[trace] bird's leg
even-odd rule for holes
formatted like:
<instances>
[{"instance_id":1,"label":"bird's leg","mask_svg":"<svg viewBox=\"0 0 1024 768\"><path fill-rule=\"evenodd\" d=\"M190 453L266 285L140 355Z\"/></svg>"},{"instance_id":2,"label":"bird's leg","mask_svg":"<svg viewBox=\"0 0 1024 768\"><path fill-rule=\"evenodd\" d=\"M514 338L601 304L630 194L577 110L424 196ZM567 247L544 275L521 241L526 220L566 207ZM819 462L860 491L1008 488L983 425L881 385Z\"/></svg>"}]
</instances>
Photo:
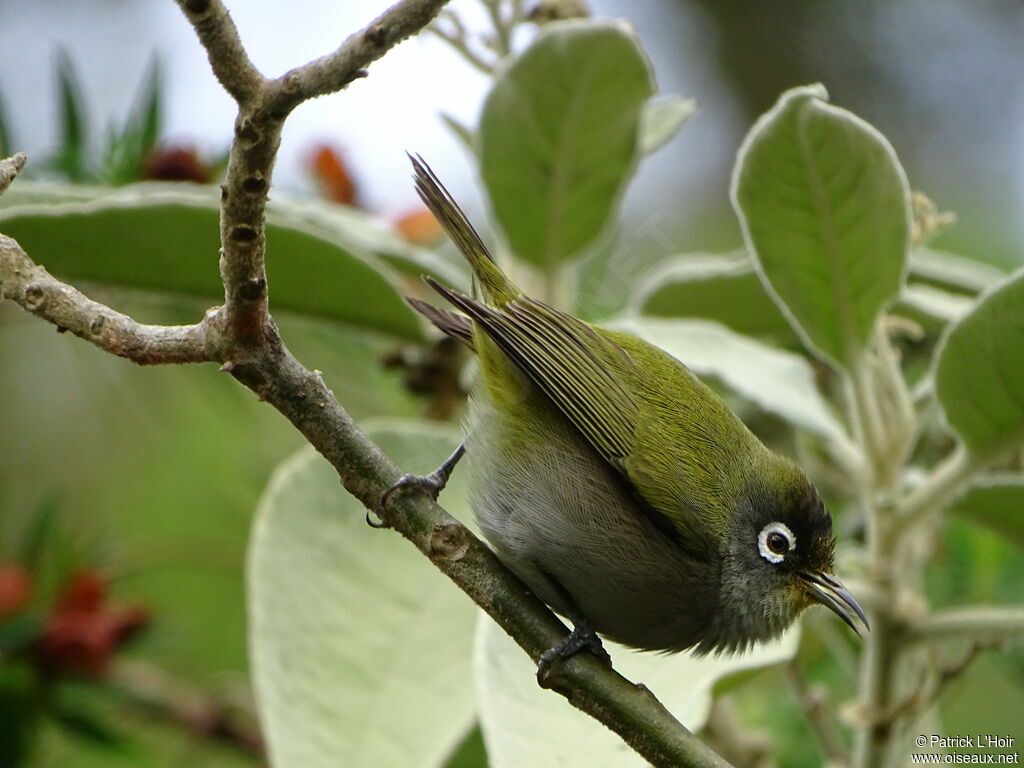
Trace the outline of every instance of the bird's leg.
<instances>
[{"instance_id":1,"label":"bird's leg","mask_svg":"<svg viewBox=\"0 0 1024 768\"><path fill-rule=\"evenodd\" d=\"M554 589L558 592L564 607L564 614L573 624L573 630L557 644L543 653L539 658L537 676L542 685L552 664L557 661L566 659L584 649L588 650L604 663L611 665L611 659L600 638L590 624L587 618L575 603L570 594L554 577L546 573L547 578Z\"/></svg>"},{"instance_id":2,"label":"bird's leg","mask_svg":"<svg viewBox=\"0 0 1024 768\"><path fill-rule=\"evenodd\" d=\"M611 659L600 638L584 616L579 615L569 617L573 624L573 630L557 644L543 653L538 662L538 675L543 677L553 662L568 658L582 650L587 649L606 664L611 665Z\"/></svg>"},{"instance_id":3,"label":"bird's leg","mask_svg":"<svg viewBox=\"0 0 1024 768\"><path fill-rule=\"evenodd\" d=\"M446 485L455 467L465 453L465 444L460 444L450 456L434 471L424 476L405 474L382 494L381 501L381 507L386 506L395 492L408 489L416 489L426 492L435 500ZM384 527L379 524L369 522L373 527Z\"/></svg>"}]
</instances>

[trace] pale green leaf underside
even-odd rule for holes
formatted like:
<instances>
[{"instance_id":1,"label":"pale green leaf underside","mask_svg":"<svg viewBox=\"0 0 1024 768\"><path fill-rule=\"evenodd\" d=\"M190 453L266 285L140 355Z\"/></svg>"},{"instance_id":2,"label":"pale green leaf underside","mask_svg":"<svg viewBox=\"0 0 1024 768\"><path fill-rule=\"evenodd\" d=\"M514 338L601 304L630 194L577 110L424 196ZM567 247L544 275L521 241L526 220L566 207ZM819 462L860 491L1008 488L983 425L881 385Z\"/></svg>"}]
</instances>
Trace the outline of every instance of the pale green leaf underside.
<instances>
[{"instance_id":1,"label":"pale green leaf underside","mask_svg":"<svg viewBox=\"0 0 1024 768\"><path fill-rule=\"evenodd\" d=\"M948 289L974 293L990 288L1005 278L1006 273L992 265L954 254L929 248L918 247L910 253L910 272L920 279Z\"/></svg>"},{"instance_id":2,"label":"pale green leaf underside","mask_svg":"<svg viewBox=\"0 0 1024 768\"><path fill-rule=\"evenodd\" d=\"M916 312L943 322L951 322L961 319L974 305L974 300L961 294L954 293L925 284L907 284L900 297L900 306L913 311L907 314Z\"/></svg>"},{"instance_id":3,"label":"pale green leaf underside","mask_svg":"<svg viewBox=\"0 0 1024 768\"><path fill-rule=\"evenodd\" d=\"M514 254L536 266L549 270L595 243L611 222L622 190L636 163L641 113L655 89L650 66L631 29L623 23L587 20L546 24L530 47L498 77L484 105L478 137L481 172L497 220Z\"/></svg>"},{"instance_id":4,"label":"pale green leaf underside","mask_svg":"<svg viewBox=\"0 0 1024 768\"><path fill-rule=\"evenodd\" d=\"M117 189L94 188L68 193L51 184L49 199L39 185L27 190L24 204L19 203L17 186L4 196L7 206L0 209L0 230L18 240L29 256L60 278L196 298L213 305L224 302L218 267L219 234L218 189L193 185L145 183ZM267 267L273 311L283 311L415 340L423 338L421 324L403 299L394 276L378 259L416 261L423 252L408 248L370 217L353 211L327 211L324 205L311 202L281 202L268 208Z\"/></svg>"},{"instance_id":5,"label":"pale green leaf underside","mask_svg":"<svg viewBox=\"0 0 1024 768\"><path fill-rule=\"evenodd\" d=\"M702 317L716 321L743 334L786 342L795 338L791 326L766 291L751 259L745 251L724 254L698 253L671 256L661 262L637 284L632 297L631 310L636 313L661 317ZM909 284L905 285L892 310L935 328L960 318L973 304L972 294L1003 279L1006 275L993 267L954 254L916 250L911 254Z\"/></svg>"},{"instance_id":6,"label":"pale green leaf underside","mask_svg":"<svg viewBox=\"0 0 1024 768\"><path fill-rule=\"evenodd\" d=\"M250 543L247 577L252 669L272 766L276 768L335 768L339 766L414 768L441 766L475 720L470 665L474 615L473 604L397 533L371 529L364 520L365 509L340 486L335 471L309 447L278 467L259 506ZM435 467L458 443L457 435L439 425L411 422L369 429L368 434L403 468L423 473ZM447 509L460 516L468 515L465 488L457 473L441 498Z\"/></svg>"},{"instance_id":7,"label":"pale green leaf underside","mask_svg":"<svg viewBox=\"0 0 1024 768\"><path fill-rule=\"evenodd\" d=\"M965 516L983 524L1012 541L1016 546L1024 548L1024 475L1005 474L980 477L951 508L954 513Z\"/></svg>"},{"instance_id":8,"label":"pale green leaf underside","mask_svg":"<svg viewBox=\"0 0 1024 768\"><path fill-rule=\"evenodd\" d=\"M641 115L639 136L641 152L646 155L652 154L671 140L681 128L697 111L697 102L693 99L684 98L679 96L667 96L652 100L646 104Z\"/></svg>"},{"instance_id":9,"label":"pale green leaf underside","mask_svg":"<svg viewBox=\"0 0 1024 768\"><path fill-rule=\"evenodd\" d=\"M714 322L696 319L666 319L631 317L612 324L615 328L631 332L670 353L698 375L716 377L737 394L767 411L780 416L795 426L840 443L852 451L852 446L843 427L817 388L812 368L803 356L775 348L736 333Z\"/></svg>"},{"instance_id":10,"label":"pale green leaf underside","mask_svg":"<svg viewBox=\"0 0 1024 768\"><path fill-rule=\"evenodd\" d=\"M909 245L910 223L909 191L906 178L889 143L874 128L847 111L829 105L824 87L814 86L790 90L755 124L740 150L733 179L732 196L749 247L776 296L807 343L820 354L846 367L860 355L870 336L878 313L899 294Z\"/></svg>"},{"instance_id":11,"label":"pale green leaf underside","mask_svg":"<svg viewBox=\"0 0 1024 768\"><path fill-rule=\"evenodd\" d=\"M551 693L537 687L534 665L522 651L487 615L479 614L474 661L480 720L491 768L535 768L542 765L563 768L628 768L647 764L616 735ZM691 730L699 729L707 719L713 683L729 674L790 659L797 650L799 631L795 627L774 644L759 646L740 657L695 657L685 653L671 656L639 653L605 641L617 671L632 681L645 684L672 713Z\"/></svg>"},{"instance_id":12,"label":"pale green leaf underside","mask_svg":"<svg viewBox=\"0 0 1024 768\"><path fill-rule=\"evenodd\" d=\"M938 353L935 374L935 390L949 425L960 435L968 449L979 460L992 458L1024 441L1024 269L1006 279L980 300L973 309L951 328Z\"/></svg>"}]
</instances>

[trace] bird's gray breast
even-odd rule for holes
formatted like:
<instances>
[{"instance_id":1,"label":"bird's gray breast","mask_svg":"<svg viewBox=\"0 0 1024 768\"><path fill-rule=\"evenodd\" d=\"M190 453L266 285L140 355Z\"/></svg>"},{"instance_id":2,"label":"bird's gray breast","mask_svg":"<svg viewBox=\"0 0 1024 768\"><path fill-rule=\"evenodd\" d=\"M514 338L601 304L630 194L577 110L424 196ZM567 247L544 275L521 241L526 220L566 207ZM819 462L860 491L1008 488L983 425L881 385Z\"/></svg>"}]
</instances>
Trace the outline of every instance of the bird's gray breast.
<instances>
[{"instance_id":1,"label":"bird's gray breast","mask_svg":"<svg viewBox=\"0 0 1024 768\"><path fill-rule=\"evenodd\" d=\"M552 408L528 423L498 411L482 393L471 401L466 460L469 466L472 507L484 534L504 562L543 600L563 614L571 615L577 607L597 631L620 643L652 650L681 650L701 640L718 587L718 572L688 556L675 540L658 529L632 500L621 476L604 462L567 420Z\"/></svg>"}]
</instances>

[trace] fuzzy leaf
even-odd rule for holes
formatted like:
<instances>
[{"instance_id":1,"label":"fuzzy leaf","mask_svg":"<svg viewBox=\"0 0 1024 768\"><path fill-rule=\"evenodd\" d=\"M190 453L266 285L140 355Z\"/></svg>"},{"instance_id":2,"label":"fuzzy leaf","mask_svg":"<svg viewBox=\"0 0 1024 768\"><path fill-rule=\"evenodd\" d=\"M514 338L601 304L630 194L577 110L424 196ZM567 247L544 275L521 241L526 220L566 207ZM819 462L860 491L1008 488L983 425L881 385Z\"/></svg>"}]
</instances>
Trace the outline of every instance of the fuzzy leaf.
<instances>
[{"instance_id":1,"label":"fuzzy leaf","mask_svg":"<svg viewBox=\"0 0 1024 768\"><path fill-rule=\"evenodd\" d=\"M573 20L545 25L530 47L498 77L484 105L478 137L481 171L496 217L515 255L548 271L594 244L612 221L624 184L633 172L638 154L638 134L644 106L655 90L650 65L631 29L623 23Z\"/></svg>"},{"instance_id":2,"label":"fuzzy leaf","mask_svg":"<svg viewBox=\"0 0 1024 768\"><path fill-rule=\"evenodd\" d=\"M470 730L475 718L470 665L474 609L472 603L407 542L391 531L376 531L364 523L365 509L340 486L335 471L309 447L278 467L260 504L250 545L248 579L252 668L273 767L332 768L343 765L406 768L441 767ZM457 437L438 425L409 422L376 427L367 431L404 469L423 472L435 468L458 443ZM440 499L453 514L467 515L464 487L458 472Z\"/></svg>"},{"instance_id":3,"label":"fuzzy leaf","mask_svg":"<svg viewBox=\"0 0 1024 768\"><path fill-rule=\"evenodd\" d=\"M0 210L0 230L18 240L32 258L60 277L202 299L211 304L223 303L223 292L217 267L219 240L218 190L194 185L145 183L116 190L91 189L89 199L71 202L11 204ZM364 249L367 240L338 222L329 232L325 225L309 226L303 209L294 210L283 204L271 206L268 212L268 271L273 309L346 324L413 340L421 339L421 324L405 304L391 274Z\"/></svg>"},{"instance_id":4,"label":"fuzzy leaf","mask_svg":"<svg viewBox=\"0 0 1024 768\"><path fill-rule=\"evenodd\" d=\"M878 314L897 296L902 285L911 229L909 190L904 173L888 141L878 131L851 113L828 104L826 90L819 85L788 90L773 108L755 123L739 153L732 183L732 199L743 228L745 239L776 299L806 343L819 354L846 368L852 366L871 337Z\"/></svg>"},{"instance_id":5,"label":"fuzzy leaf","mask_svg":"<svg viewBox=\"0 0 1024 768\"><path fill-rule=\"evenodd\" d=\"M764 288L748 255L743 251L729 254L690 254L671 257L659 264L637 285L633 299L633 309L648 315L668 317L701 317L717 321L738 332L753 336L767 336L784 340L795 339L791 327Z\"/></svg>"},{"instance_id":6,"label":"fuzzy leaf","mask_svg":"<svg viewBox=\"0 0 1024 768\"><path fill-rule=\"evenodd\" d=\"M1005 537L1019 547L1024 549L1024 475L992 475L980 478L951 507L953 512L967 517L985 525Z\"/></svg>"},{"instance_id":7,"label":"fuzzy leaf","mask_svg":"<svg viewBox=\"0 0 1024 768\"><path fill-rule=\"evenodd\" d=\"M678 96L668 96L655 99L646 104L641 116L640 133L640 149L643 154L650 155L668 143L697 111L697 102L693 99L689 99Z\"/></svg>"},{"instance_id":8,"label":"fuzzy leaf","mask_svg":"<svg viewBox=\"0 0 1024 768\"><path fill-rule=\"evenodd\" d=\"M526 655L488 616L479 614L474 662L481 725L491 768L530 768L556 765L562 768L624 768L647 764L617 736L600 724L536 685L534 666ZM699 729L707 719L714 682L728 675L792 658L797 650L799 631L794 628L773 644L759 646L744 655L700 658L684 654L665 656L635 652L605 641L617 671L632 681L645 684L674 715L691 730Z\"/></svg>"},{"instance_id":9,"label":"fuzzy leaf","mask_svg":"<svg viewBox=\"0 0 1024 768\"><path fill-rule=\"evenodd\" d=\"M1004 451L1024 442L1024 291L1024 269L1006 279L989 292L948 332L938 352L935 373L935 390L949 426L957 432L970 452L979 460L994 458Z\"/></svg>"},{"instance_id":10,"label":"fuzzy leaf","mask_svg":"<svg viewBox=\"0 0 1024 768\"><path fill-rule=\"evenodd\" d=\"M910 255L910 274L920 280L939 287L974 294L991 287L1006 277L1006 273L992 265L944 251L940 251L929 248L915 248Z\"/></svg>"}]
</instances>

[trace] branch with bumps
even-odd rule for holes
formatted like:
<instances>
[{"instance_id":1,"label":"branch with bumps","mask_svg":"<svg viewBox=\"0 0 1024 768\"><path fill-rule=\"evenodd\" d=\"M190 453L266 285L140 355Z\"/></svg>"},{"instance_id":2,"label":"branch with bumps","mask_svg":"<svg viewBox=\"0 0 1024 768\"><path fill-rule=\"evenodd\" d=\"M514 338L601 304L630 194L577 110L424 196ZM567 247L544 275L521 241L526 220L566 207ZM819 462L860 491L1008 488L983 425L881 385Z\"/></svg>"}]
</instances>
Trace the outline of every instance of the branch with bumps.
<instances>
[{"instance_id":1,"label":"branch with bumps","mask_svg":"<svg viewBox=\"0 0 1024 768\"><path fill-rule=\"evenodd\" d=\"M565 635L565 627L471 532L424 495L402 494L383 509L380 496L403 473L360 431L317 372L306 369L288 350L269 312L269 295L265 269L265 208L283 125L290 111L303 101L340 90L366 75L365 68L397 43L427 26L448 0L401 0L333 52L274 79L266 79L251 62L227 10L219 0L177 0L207 52L214 75L239 105L220 215L220 272L225 292L224 306L211 308L196 325L167 327L140 324L61 282L33 262L13 239L0 237L0 298L9 299L41 318L109 352L142 364L213 362L283 414L335 468L345 488L388 525L407 538L499 624L535 661ZM677 721L645 687L633 684L591 655L582 654L550 667L542 683L612 729L653 765L728 768L727 763ZM8 186L26 162L23 154L0 162L0 191Z\"/></svg>"}]
</instances>

